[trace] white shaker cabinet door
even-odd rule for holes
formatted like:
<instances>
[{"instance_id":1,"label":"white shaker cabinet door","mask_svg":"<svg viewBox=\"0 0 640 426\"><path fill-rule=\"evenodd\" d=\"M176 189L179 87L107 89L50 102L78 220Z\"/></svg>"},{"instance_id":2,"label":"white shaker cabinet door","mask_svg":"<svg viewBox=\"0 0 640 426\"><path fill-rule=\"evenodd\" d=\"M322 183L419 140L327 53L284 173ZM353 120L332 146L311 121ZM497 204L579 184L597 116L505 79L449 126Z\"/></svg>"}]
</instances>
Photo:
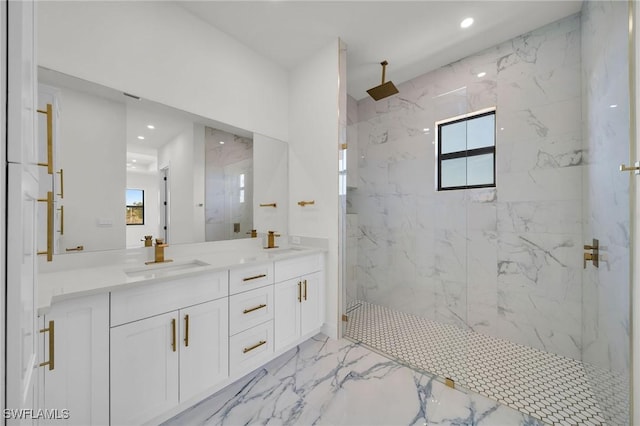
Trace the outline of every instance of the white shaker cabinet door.
<instances>
[{"instance_id":1,"label":"white shaker cabinet door","mask_svg":"<svg viewBox=\"0 0 640 426\"><path fill-rule=\"evenodd\" d=\"M275 326L274 330L275 348L276 351L296 341L301 335L300 323L302 292L302 282L298 279L293 279L275 284Z\"/></svg>"},{"instance_id":2,"label":"white shaker cabinet door","mask_svg":"<svg viewBox=\"0 0 640 426\"><path fill-rule=\"evenodd\" d=\"M178 404L178 370L179 358L178 354L180 334L178 316L178 311L164 314L118 326L111 329L111 385L110 392L111 404L110 409L112 425L124 425L141 424L170 409Z\"/></svg>"},{"instance_id":3,"label":"white shaker cabinet door","mask_svg":"<svg viewBox=\"0 0 640 426\"><path fill-rule=\"evenodd\" d=\"M180 310L181 331L180 352L180 401L182 402L205 391L228 377L229 368L228 305L227 297Z\"/></svg>"},{"instance_id":4,"label":"white shaker cabinet door","mask_svg":"<svg viewBox=\"0 0 640 426\"><path fill-rule=\"evenodd\" d=\"M321 291L323 291L321 286L322 282L322 276L321 272L318 272L301 277L302 287L301 320L301 335L304 335L322 326L324 318L323 317L324 308L322 302Z\"/></svg>"}]
</instances>

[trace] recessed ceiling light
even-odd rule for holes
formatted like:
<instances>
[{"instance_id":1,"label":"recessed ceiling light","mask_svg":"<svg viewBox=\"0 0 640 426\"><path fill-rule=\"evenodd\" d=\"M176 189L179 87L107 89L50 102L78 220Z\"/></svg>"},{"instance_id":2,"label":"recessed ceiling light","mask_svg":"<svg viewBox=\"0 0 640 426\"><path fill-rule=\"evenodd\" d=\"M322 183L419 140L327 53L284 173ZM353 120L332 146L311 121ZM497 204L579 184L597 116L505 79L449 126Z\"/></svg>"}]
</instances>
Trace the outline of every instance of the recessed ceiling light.
<instances>
[{"instance_id":1,"label":"recessed ceiling light","mask_svg":"<svg viewBox=\"0 0 640 426\"><path fill-rule=\"evenodd\" d=\"M615 108L619 105L615 104L613 104L609 106L611 107L609 108Z\"/></svg>"},{"instance_id":2,"label":"recessed ceiling light","mask_svg":"<svg viewBox=\"0 0 640 426\"><path fill-rule=\"evenodd\" d=\"M136 159L132 159L133 164L134 163L138 161Z\"/></svg>"},{"instance_id":3,"label":"recessed ceiling light","mask_svg":"<svg viewBox=\"0 0 640 426\"><path fill-rule=\"evenodd\" d=\"M138 136L137 138L140 140L144 140L146 138L143 136Z\"/></svg>"},{"instance_id":4,"label":"recessed ceiling light","mask_svg":"<svg viewBox=\"0 0 640 426\"><path fill-rule=\"evenodd\" d=\"M486 76L486 72L481 72L477 74L478 79L479 78L483 78L482 77Z\"/></svg>"},{"instance_id":5,"label":"recessed ceiling light","mask_svg":"<svg viewBox=\"0 0 640 426\"><path fill-rule=\"evenodd\" d=\"M220 141L219 144L223 145L226 143L224 141Z\"/></svg>"},{"instance_id":6,"label":"recessed ceiling light","mask_svg":"<svg viewBox=\"0 0 640 426\"><path fill-rule=\"evenodd\" d=\"M151 129L155 129L155 126L150 124L146 126L148 127L146 128Z\"/></svg>"},{"instance_id":7,"label":"recessed ceiling light","mask_svg":"<svg viewBox=\"0 0 640 426\"><path fill-rule=\"evenodd\" d=\"M468 17L461 21L460 26L462 28L467 28L471 26L474 22L474 19L470 17Z\"/></svg>"},{"instance_id":8,"label":"recessed ceiling light","mask_svg":"<svg viewBox=\"0 0 640 426\"><path fill-rule=\"evenodd\" d=\"M503 131L504 129L504 127L501 127L500 130Z\"/></svg>"},{"instance_id":9,"label":"recessed ceiling light","mask_svg":"<svg viewBox=\"0 0 640 426\"><path fill-rule=\"evenodd\" d=\"M431 130L429 128L425 128L424 127L423 132L428 132Z\"/></svg>"}]
</instances>

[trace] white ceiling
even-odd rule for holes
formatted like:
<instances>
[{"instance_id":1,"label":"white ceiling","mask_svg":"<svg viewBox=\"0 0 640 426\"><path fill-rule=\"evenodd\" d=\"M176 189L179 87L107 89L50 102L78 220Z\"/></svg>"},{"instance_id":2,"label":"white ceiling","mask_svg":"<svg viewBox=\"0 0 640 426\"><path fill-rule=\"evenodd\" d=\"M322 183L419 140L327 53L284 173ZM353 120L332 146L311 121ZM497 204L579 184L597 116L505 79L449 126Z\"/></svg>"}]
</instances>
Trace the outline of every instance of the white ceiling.
<instances>
[{"instance_id":1,"label":"white ceiling","mask_svg":"<svg viewBox=\"0 0 640 426\"><path fill-rule=\"evenodd\" d=\"M379 62L388 59L387 78L398 84L539 27L578 12L583 0L561 1L481 1L415 1L303 1L195 1L181 0L179 4L217 28L228 34L286 69L291 69L339 36L347 45L347 89L349 94L357 99L365 98L367 89L380 84L381 69ZM475 19L474 25L464 31L458 26L462 19L469 16Z\"/></svg>"}]
</instances>

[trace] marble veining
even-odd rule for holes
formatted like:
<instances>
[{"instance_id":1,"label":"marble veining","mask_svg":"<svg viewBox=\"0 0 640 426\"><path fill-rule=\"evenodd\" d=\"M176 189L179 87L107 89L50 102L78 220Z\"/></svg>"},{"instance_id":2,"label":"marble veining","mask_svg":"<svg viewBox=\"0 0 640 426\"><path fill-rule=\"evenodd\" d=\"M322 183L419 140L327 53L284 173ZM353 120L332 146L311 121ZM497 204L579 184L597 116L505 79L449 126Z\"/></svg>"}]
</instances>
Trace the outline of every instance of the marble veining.
<instances>
[{"instance_id":1,"label":"marble veining","mask_svg":"<svg viewBox=\"0 0 640 426\"><path fill-rule=\"evenodd\" d=\"M539 426L544 423L477 394L450 389L430 375L414 370L374 352L359 344L343 340L332 340L322 335L318 335L288 352L205 400L164 423L165 426L186 424L195 425L281 424L290 425L505 425Z\"/></svg>"}]
</instances>

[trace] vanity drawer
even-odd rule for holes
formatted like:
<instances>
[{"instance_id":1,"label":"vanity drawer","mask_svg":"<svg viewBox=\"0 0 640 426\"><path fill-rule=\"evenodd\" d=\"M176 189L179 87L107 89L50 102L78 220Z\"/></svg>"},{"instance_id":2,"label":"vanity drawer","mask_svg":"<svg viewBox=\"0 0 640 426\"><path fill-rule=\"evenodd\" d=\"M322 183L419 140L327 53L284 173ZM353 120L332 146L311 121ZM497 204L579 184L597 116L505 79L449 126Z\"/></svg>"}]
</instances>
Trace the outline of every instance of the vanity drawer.
<instances>
[{"instance_id":1,"label":"vanity drawer","mask_svg":"<svg viewBox=\"0 0 640 426\"><path fill-rule=\"evenodd\" d=\"M280 282L295 278L321 270L323 267L323 254L316 254L297 258L293 258L275 262L275 282Z\"/></svg>"},{"instance_id":2,"label":"vanity drawer","mask_svg":"<svg viewBox=\"0 0 640 426\"><path fill-rule=\"evenodd\" d=\"M246 291L265 286L274 282L273 277L273 263L271 262L246 267L231 269L229 275L229 294L235 294Z\"/></svg>"},{"instance_id":3,"label":"vanity drawer","mask_svg":"<svg viewBox=\"0 0 640 426\"><path fill-rule=\"evenodd\" d=\"M261 365L270 358L274 351L273 342L273 321L269 321L265 323L230 337L229 347L230 373L232 375L248 372Z\"/></svg>"},{"instance_id":4,"label":"vanity drawer","mask_svg":"<svg viewBox=\"0 0 640 426\"><path fill-rule=\"evenodd\" d=\"M208 273L156 283L152 283L131 288L111 292L111 327L186 307L227 296L228 292L228 270L212 273Z\"/></svg>"},{"instance_id":5,"label":"vanity drawer","mask_svg":"<svg viewBox=\"0 0 640 426\"><path fill-rule=\"evenodd\" d=\"M233 335L262 323L273 319L274 315L274 290L273 286L268 286L234 295L229 298L229 334Z\"/></svg>"}]
</instances>

